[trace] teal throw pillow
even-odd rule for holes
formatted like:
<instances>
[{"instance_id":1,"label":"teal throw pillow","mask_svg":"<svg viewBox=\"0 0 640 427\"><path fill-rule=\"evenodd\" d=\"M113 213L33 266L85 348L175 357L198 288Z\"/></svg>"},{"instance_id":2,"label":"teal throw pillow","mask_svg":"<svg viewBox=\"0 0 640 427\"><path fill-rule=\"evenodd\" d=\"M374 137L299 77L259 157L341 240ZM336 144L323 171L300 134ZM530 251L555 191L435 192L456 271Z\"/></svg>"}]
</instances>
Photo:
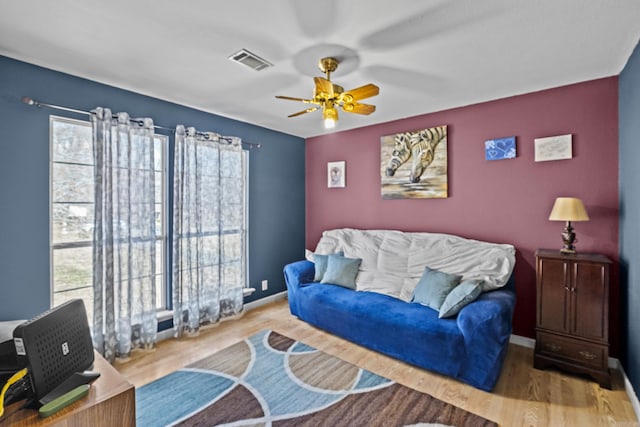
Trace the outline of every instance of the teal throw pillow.
<instances>
[{"instance_id":1,"label":"teal throw pillow","mask_svg":"<svg viewBox=\"0 0 640 427\"><path fill-rule=\"evenodd\" d=\"M314 281L319 283L322 279L327 269L329 255L313 254L313 258L315 266ZM335 253L338 255L344 255L344 251L340 251Z\"/></svg>"},{"instance_id":2,"label":"teal throw pillow","mask_svg":"<svg viewBox=\"0 0 640 427\"><path fill-rule=\"evenodd\" d=\"M423 274L414 291L412 302L418 303L429 307L439 311L441 306L452 289L460 283L462 276L450 274L425 267Z\"/></svg>"},{"instance_id":3,"label":"teal throw pillow","mask_svg":"<svg viewBox=\"0 0 640 427\"><path fill-rule=\"evenodd\" d=\"M465 281L454 287L446 297L439 311L439 318L444 318L456 315L463 307L476 300L482 291L481 284L477 281Z\"/></svg>"},{"instance_id":4,"label":"teal throw pillow","mask_svg":"<svg viewBox=\"0 0 640 427\"><path fill-rule=\"evenodd\" d=\"M352 289L356 289L355 280L362 260L359 258L349 258L339 255L328 255L328 261L327 268L321 283L337 285Z\"/></svg>"}]
</instances>

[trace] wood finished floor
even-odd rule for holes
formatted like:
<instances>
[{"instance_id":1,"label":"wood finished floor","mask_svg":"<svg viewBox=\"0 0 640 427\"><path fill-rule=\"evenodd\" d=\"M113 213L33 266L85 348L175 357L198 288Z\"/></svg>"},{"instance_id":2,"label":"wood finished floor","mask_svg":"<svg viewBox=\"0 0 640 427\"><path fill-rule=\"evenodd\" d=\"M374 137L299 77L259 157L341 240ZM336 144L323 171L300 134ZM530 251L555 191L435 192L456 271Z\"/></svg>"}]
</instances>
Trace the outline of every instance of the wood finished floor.
<instances>
[{"instance_id":1,"label":"wood finished floor","mask_svg":"<svg viewBox=\"0 0 640 427\"><path fill-rule=\"evenodd\" d=\"M532 367L533 349L510 344L500 380L492 393L487 393L437 374L416 368L377 353L370 351L308 325L290 314L285 299L246 312L241 318L222 322L218 325L206 328L196 337L164 340L152 351L136 351L128 361L116 362L116 367L136 388L265 329L273 330L390 379L497 422L501 426L580 426L608 426L623 427L640 426L624 388L623 376L614 371L612 391L601 388L593 381L552 370L537 371Z\"/></svg>"}]
</instances>

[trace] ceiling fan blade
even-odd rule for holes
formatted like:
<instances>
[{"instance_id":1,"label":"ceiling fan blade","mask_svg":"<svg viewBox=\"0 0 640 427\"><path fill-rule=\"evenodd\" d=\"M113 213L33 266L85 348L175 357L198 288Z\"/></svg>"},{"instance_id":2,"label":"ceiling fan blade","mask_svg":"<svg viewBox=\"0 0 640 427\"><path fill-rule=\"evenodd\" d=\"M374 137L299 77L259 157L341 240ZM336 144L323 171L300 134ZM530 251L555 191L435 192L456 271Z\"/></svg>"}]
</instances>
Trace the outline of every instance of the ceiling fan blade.
<instances>
[{"instance_id":1,"label":"ceiling fan blade","mask_svg":"<svg viewBox=\"0 0 640 427\"><path fill-rule=\"evenodd\" d=\"M276 98L281 99L287 100L296 101L307 103L314 103L314 101L312 100L300 98L285 96L275 96Z\"/></svg>"},{"instance_id":2,"label":"ceiling fan blade","mask_svg":"<svg viewBox=\"0 0 640 427\"><path fill-rule=\"evenodd\" d=\"M318 77L314 77L315 85L316 85L315 90L315 95L316 97L320 96L326 98L332 98L334 95L334 85L328 80L324 78Z\"/></svg>"},{"instance_id":3,"label":"ceiling fan blade","mask_svg":"<svg viewBox=\"0 0 640 427\"><path fill-rule=\"evenodd\" d=\"M318 109L320 107L314 107L307 109L290 115L287 117L295 117L303 114L312 112Z\"/></svg>"},{"instance_id":4,"label":"ceiling fan blade","mask_svg":"<svg viewBox=\"0 0 640 427\"><path fill-rule=\"evenodd\" d=\"M375 96L379 94L379 87L371 83L366 85L353 89L347 91L341 94L341 98L344 102L349 103L363 99Z\"/></svg>"},{"instance_id":5,"label":"ceiling fan blade","mask_svg":"<svg viewBox=\"0 0 640 427\"><path fill-rule=\"evenodd\" d=\"M345 112L360 114L367 115L373 113L376 109L375 105L356 103L345 103L342 107Z\"/></svg>"}]
</instances>

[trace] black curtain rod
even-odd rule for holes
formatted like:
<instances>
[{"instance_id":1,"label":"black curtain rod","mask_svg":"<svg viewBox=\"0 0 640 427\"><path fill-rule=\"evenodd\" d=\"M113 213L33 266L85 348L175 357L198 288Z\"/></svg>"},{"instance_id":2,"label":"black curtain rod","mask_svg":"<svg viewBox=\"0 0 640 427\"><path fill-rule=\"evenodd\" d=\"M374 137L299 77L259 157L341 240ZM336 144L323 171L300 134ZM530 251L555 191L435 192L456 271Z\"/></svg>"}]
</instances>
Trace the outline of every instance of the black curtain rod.
<instances>
[{"instance_id":1,"label":"black curtain rod","mask_svg":"<svg viewBox=\"0 0 640 427\"><path fill-rule=\"evenodd\" d=\"M75 109L37 101L27 96L22 96L22 102L28 105L33 105L39 107L45 107L65 111L86 115L96 114L94 112ZM262 145L243 141L241 143L247 145L250 149L263 147ZM175 133L175 129L170 128L154 124L154 128L164 130ZM205 138L206 139L210 139L210 134L205 132L196 132L196 134ZM232 138L219 135L218 137L230 143L232 142ZM142 120L130 119L130 121L141 125L143 124ZM112 115L113 118L117 118L117 115Z\"/></svg>"}]
</instances>

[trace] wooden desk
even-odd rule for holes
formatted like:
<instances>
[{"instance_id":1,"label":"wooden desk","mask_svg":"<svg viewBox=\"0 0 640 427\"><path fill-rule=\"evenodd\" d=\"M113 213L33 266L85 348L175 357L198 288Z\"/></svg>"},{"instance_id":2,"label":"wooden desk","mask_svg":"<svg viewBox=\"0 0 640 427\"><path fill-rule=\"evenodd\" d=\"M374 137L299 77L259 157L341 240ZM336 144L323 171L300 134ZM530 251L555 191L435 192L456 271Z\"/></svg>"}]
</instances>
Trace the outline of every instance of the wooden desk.
<instances>
[{"instance_id":1,"label":"wooden desk","mask_svg":"<svg viewBox=\"0 0 640 427\"><path fill-rule=\"evenodd\" d=\"M100 372L101 376L92 384L88 395L73 404L46 418L40 418L37 410L29 409L18 410L24 402L18 402L6 408L5 414L0 420L0 426L39 426L73 427L102 426L135 427L136 422L135 411L135 391L134 386L127 382L122 375L118 372L100 355L96 352L93 370Z\"/></svg>"}]
</instances>

